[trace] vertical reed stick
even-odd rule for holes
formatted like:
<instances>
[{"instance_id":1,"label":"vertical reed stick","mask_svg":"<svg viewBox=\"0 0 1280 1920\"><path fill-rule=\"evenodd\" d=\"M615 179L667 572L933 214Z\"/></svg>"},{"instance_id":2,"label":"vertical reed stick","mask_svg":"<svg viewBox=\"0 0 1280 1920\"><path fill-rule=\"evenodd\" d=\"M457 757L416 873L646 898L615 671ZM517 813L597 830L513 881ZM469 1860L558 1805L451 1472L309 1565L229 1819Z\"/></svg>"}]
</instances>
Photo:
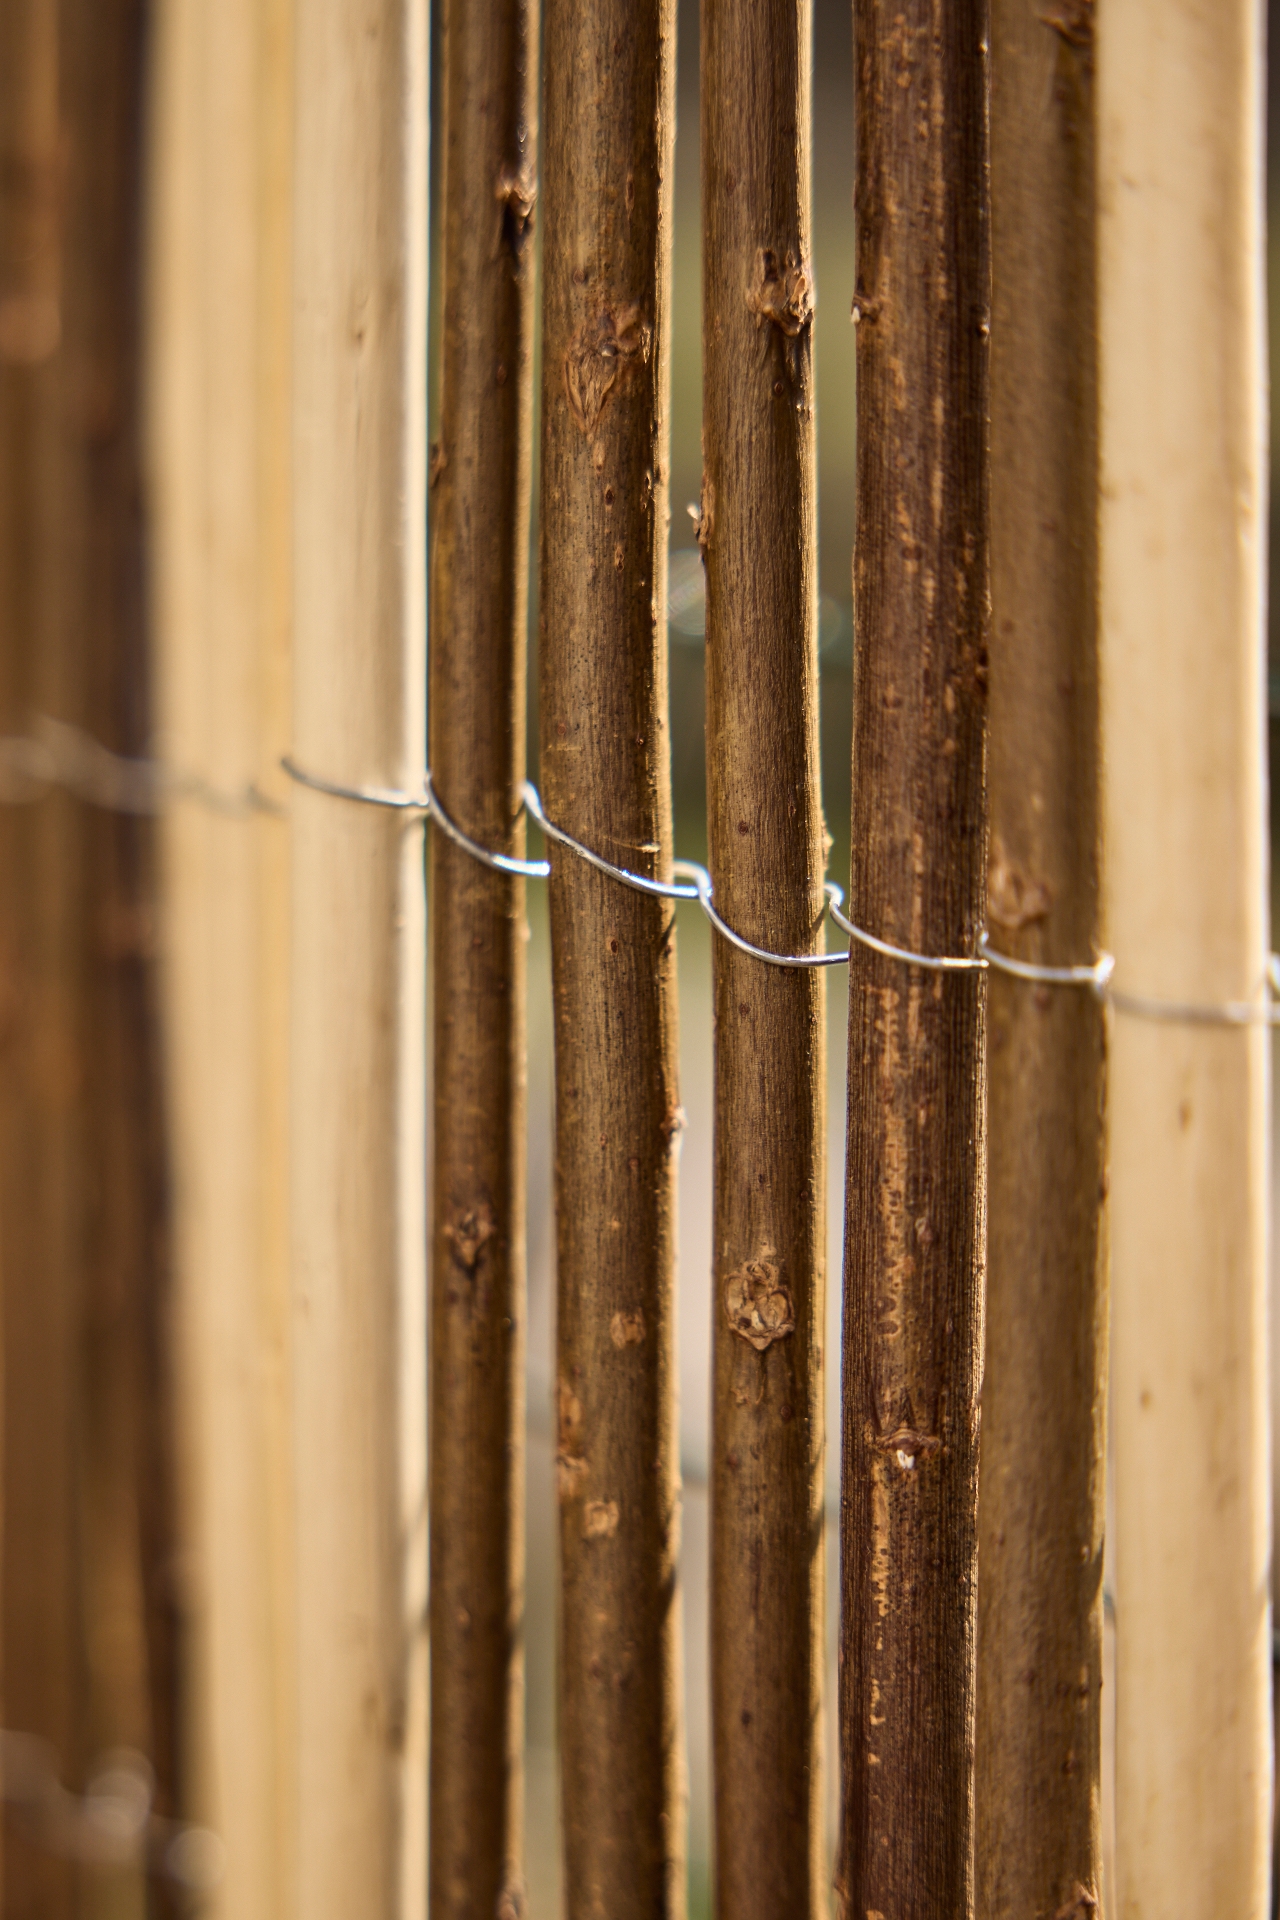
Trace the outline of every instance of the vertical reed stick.
<instances>
[{"instance_id":1,"label":"vertical reed stick","mask_svg":"<svg viewBox=\"0 0 1280 1920\"><path fill-rule=\"evenodd\" d=\"M982 1415L976 1777L978 1913L986 1920L1065 1912L1100 1893L1100 1745L1106 1309L1102 1242L1104 1010L1088 990L1033 985L994 971L989 977L987 1345ZM988 918L996 945L1024 960L1058 966L1091 961L1099 947L1099 766L1097 659L1097 397L1093 66L1088 14L1075 27L1020 0L993 0L992 21L991 663Z\"/></svg>"},{"instance_id":2,"label":"vertical reed stick","mask_svg":"<svg viewBox=\"0 0 1280 1920\"><path fill-rule=\"evenodd\" d=\"M964 1916L972 1911L972 1792L977 1465L984 1266L984 991L980 974L923 971L855 944L851 954L842 1479L841 1895L847 1915ZM988 311L986 29L984 0L859 0L854 12L857 126L858 504L854 568L855 635L852 917L879 937L933 956L972 955L982 923L985 891L984 741L987 668L987 490L985 460Z\"/></svg>"},{"instance_id":3,"label":"vertical reed stick","mask_svg":"<svg viewBox=\"0 0 1280 1920\"><path fill-rule=\"evenodd\" d=\"M714 947L716 1058L713 1475L711 1644L716 1825L716 1911L724 1918L815 1916L826 1901L820 1758L823 1468L822 1356L825 1292L825 989L821 971L772 968L717 940ZM707 570L707 743L709 852L719 911L750 940L780 952L813 951L822 915L824 853L817 743L816 538L810 239L811 6L804 0L704 0L702 15L704 474L699 536Z\"/></svg>"},{"instance_id":4,"label":"vertical reed stick","mask_svg":"<svg viewBox=\"0 0 1280 1920\"><path fill-rule=\"evenodd\" d=\"M160 1813L178 1807L177 1633L167 1330L167 1203L156 1014L154 852L152 823L21 787L7 796L33 803L5 819L5 1059L0 1253L5 1279L5 1661L8 1723L51 1740L65 1775L80 1783L106 1749L131 1746L151 1759ZM151 728L141 503L140 222L145 22L138 0L73 0L53 11L22 7L9 27L25 45L15 81L32 90L5 129L5 186L26 229L0 300L4 459L22 504L5 510L4 730L28 734L42 714L75 724L115 753L145 753ZM16 1838L6 1854L5 1911L140 1914L147 1894L137 1868L83 1881ZM160 1885L150 1904L170 1911Z\"/></svg>"},{"instance_id":5,"label":"vertical reed stick","mask_svg":"<svg viewBox=\"0 0 1280 1920\"><path fill-rule=\"evenodd\" d=\"M430 843L434 1080L431 1342L431 1649L430 1884L432 1916L517 1916L522 1910L522 1674L525 1261L525 922L523 882L488 870L437 832ZM536 0L450 0L444 15L444 311L441 439L432 456L433 553L429 715L432 775L451 817L485 847L522 853L531 424L537 42Z\"/></svg>"},{"instance_id":6,"label":"vertical reed stick","mask_svg":"<svg viewBox=\"0 0 1280 1920\"><path fill-rule=\"evenodd\" d=\"M77 1287L68 1159L70 1105L45 1063L57 1058L55 1034L75 996L78 972L66 933L70 873L84 823L69 802L60 800L38 806L0 805L0 963L6 1007L0 1087L0 1283L3 1306L3 1588L0 1601L5 1726L27 1728L51 1742L67 1765L80 1762L75 1690L73 1402ZM48 444L59 391L61 326L60 122L58 0L16 0L0 10L0 601L0 733L21 734L59 665L49 646ZM1 1909L70 1920L76 1885L71 1865L5 1833ZM23 799L20 784L3 799Z\"/></svg>"},{"instance_id":7,"label":"vertical reed stick","mask_svg":"<svg viewBox=\"0 0 1280 1920\"><path fill-rule=\"evenodd\" d=\"M608 1911L614 1920L683 1913L684 1842L675 1567L678 1538L678 1465L674 1411L673 1251L675 1142L682 1118L677 1102L674 919L672 904L641 896L554 849L550 888L556 1057L557 1403L562 1590L560 1732L569 1920ZM543 785L550 816L601 854L651 875L669 872L671 852L666 636L667 440L674 53L674 0L549 0L545 31L543 410L541 465L540 701Z\"/></svg>"},{"instance_id":8,"label":"vertical reed stick","mask_svg":"<svg viewBox=\"0 0 1280 1920\"><path fill-rule=\"evenodd\" d=\"M161 0L154 13L149 200L149 396L157 715L176 773L197 774L233 803L229 811L178 799L162 820L166 1067L174 1151L178 1335L182 1373L184 1554L194 1600L186 1642L190 1812L224 1840L225 1870L207 1910L228 1920L273 1920L294 1913L291 1689L292 1650L287 1137L288 821L243 804L252 786L287 812L293 798L278 763L288 746L289 395L291 82L290 0Z\"/></svg>"},{"instance_id":9,"label":"vertical reed stick","mask_svg":"<svg viewBox=\"0 0 1280 1920\"><path fill-rule=\"evenodd\" d=\"M85 819L78 907L83 997L78 1008L82 1126L78 1231L83 1293L78 1339L79 1603L89 1757L126 1744L142 1750L155 1770L157 1812L176 1813L181 1791L177 1672L180 1594L175 1577L173 1410L170 1386L169 1220L158 1017L155 830L148 819L94 811ZM61 549L46 583L64 680L53 694L94 739L118 755L145 754L152 731L150 639L146 615L142 464L142 214L147 26L142 0L77 0L61 9L59 61L66 150L60 415L55 428L56 491L46 500L47 532ZM173 1911L163 1883L149 1897L159 1912ZM128 1896L140 1912L145 1890L137 1883Z\"/></svg>"},{"instance_id":10,"label":"vertical reed stick","mask_svg":"<svg viewBox=\"0 0 1280 1920\"><path fill-rule=\"evenodd\" d=\"M425 1908L425 1462L424 971L421 827L392 814L297 789L292 796L292 1217L299 1620L299 1910L311 1920L407 1920ZM303 765L337 781L400 786L420 780L424 757L426 42L423 0L297 0L296 13L294 496L294 752Z\"/></svg>"},{"instance_id":11,"label":"vertical reed stick","mask_svg":"<svg viewBox=\"0 0 1280 1920\"><path fill-rule=\"evenodd\" d=\"M1098 14L1102 495L1101 580L1107 924L1119 991L1197 1004L1260 998L1266 955L1263 590L1266 549L1266 390L1263 303L1262 9L1257 0L1173 0L1156 10L1138 0L1111 0ZM1269 1911L1270 1658L1266 1347L1267 1037L1263 1029L1139 1018L1117 1005L1111 1072L1118 1911L1123 1920L1149 1915L1258 1917Z\"/></svg>"}]
</instances>

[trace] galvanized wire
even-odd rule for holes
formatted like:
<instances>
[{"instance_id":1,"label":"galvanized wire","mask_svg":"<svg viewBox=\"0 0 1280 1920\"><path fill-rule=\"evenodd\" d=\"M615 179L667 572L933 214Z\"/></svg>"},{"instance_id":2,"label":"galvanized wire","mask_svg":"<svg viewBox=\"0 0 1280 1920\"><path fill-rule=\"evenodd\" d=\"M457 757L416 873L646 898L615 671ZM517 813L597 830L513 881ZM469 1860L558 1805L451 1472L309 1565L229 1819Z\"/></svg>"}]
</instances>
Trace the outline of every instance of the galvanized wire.
<instances>
[{"instance_id":1,"label":"galvanized wire","mask_svg":"<svg viewBox=\"0 0 1280 1920\"><path fill-rule=\"evenodd\" d=\"M993 969L1034 985L1088 990L1122 1014L1169 1021L1232 1026L1280 1023L1280 1007L1265 999L1209 1005L1166 1001L1118 990L1114 985L1115 957L1104 951L1089 963L1070 965L1038 964L996 950L984 928L971 955L930 955L881 938L856 924L843 911L843 890L828 879L823 888L824 912L850 940L906 966L936 973L982 972ZM623 886L648 894L675 900L696 900L716 931L739 950L766 964L793 969L849 964L850 952L779 953L750 941L727 922L715 906L711 872L697 861L673 860L671 880L656 879L621 866L582 843L550 819L532 782L522 784L523 807L548 839ZM347 786L310 774L288 758L282 763L290 777L314 790L351 801L421 813L430 818L449 839L487 867L509 874L545 879L551 871L549 860L523 860L489 851L467 835L449 815L434 787L429 769L418 792L365 786ZM1280 990L1280 957L1271 956L1261 993Z\"/></svg>"},{"instance_id":2,"label":"galvanized wire","mask_svg":"<svg viewBox=\"0 0 1280 1920\"><path fill-rule=\"evenodd\" d=\"M130 814L153 814L175 801L187 801L226 816L283 815L287 811L252 782L230 790L156 759L117 756L77 728L40 716L27 736L0 737L0 803L27 804L55 785L99 808ZM845 913L843 889L827 879L819 922L828 917L848 940L907 967L940 974L999 972L1037 986L1088 990L1121 1015L1166 1022L1234 1028L1280 1024L1280 958L1273 954L1252 999L1207 1003L1164 999L1115 985L1116 958L1102 951L1091 962L1054 966L1027 961L1001 952L982 929L970 954L932 955L890 941L857 924ZM705 865L685 859L674 860L669 880L638 873L598 853L551 820L532 781L521 787L522 808L548 841L623 886L650 896L697 903L717 933L740 951L765 964L794 970L848 964L851 949L783 954L749 940L726 920L715 904L713 878ZM551 874L551 860L519 858L487 848L459 827L441 800L427 768L417 789L345 784L309 770L287 755L280 764L293 782L333 798L429 818L450 841L487 868L509 876L544 879Z\"/></svg>"}]
</instances>

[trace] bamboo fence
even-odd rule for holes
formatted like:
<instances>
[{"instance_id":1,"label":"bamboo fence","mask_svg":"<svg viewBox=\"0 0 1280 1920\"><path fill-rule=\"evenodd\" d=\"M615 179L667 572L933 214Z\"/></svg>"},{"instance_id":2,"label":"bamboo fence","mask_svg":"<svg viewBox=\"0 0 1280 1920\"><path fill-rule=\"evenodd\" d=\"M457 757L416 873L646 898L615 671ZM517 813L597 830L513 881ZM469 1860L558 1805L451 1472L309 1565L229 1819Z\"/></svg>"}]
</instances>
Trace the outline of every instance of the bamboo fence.
<instances>
[{"instance_id":1,"label":"bamboo fence","mask_svg":"<svg viewBox=\"0 0 1280 1920\"><path fill-rule=\"evenodd\" d=\"M428 453L429 0L12 0L0 13L0 1756L5 1914L119 1920L201 1911L222 1920L538 1920L523 1802L525 1439L550 1415L555 1482L560 1847L568 1920L702 1917L687 1849L676 1288L699 1304L710 1372L708 1637L715 1911L721 1920L859 1920L1262 1920L1272 1896L1266 1335L1268 1044L1263 636L1266 494L1261 0L853 0L844 293L814 283L812 0L700 0L702 486L693 521L705 582L706 867L675 855L671 709L667 652L677 0L442 0L435 10L439 429ZM850 898L829 880L821 788L816 344L836 333L857 390ZM553 1407L526 1406L529 893L547 883L554 1097ZM678 913L711 919L714 1140L709 1271L676 1274ZM827 1336L826 965L850 968L839 1353ZM825 1380L840 1366L838 1696L824 1696ZM1112 1598L1117 1699L1103 1692L1104 1586Z\"/></svg>"}]
</instances>

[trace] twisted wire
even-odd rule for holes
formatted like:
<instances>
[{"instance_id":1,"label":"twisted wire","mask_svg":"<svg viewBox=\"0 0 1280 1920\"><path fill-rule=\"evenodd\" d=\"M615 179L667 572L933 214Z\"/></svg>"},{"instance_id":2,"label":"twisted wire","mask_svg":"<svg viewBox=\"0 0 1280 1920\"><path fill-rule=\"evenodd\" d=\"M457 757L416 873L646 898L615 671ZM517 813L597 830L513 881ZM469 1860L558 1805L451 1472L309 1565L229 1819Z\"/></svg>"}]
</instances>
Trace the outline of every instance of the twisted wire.
<instances>
[{"instance_id":1,"label":"twisted wire","mask_svg":"<svg viewBox=\"0 0 1280 1920\"><path fill-rule=\"evenodd\" d=\"M844 892L834 881L823 882L824 913L851 941L908 966L936 973L981 972L994 969L1025 982L1054 987L1084 988L1123 1014L1168 1021L1240 1027L1255 1024L1280 1025L1280 1006L1266 999L1208 1004L1166 1001L1117 989L1114 984L1115 956L1103 951L1090 964L1048 965L1022 960L996 950L984 928L971 955L938 956L923 953L883 939L858 925L843 912ZM523 808L549 839L618 883L645 894L676 900L696 900L714 928L739 950L765 964L794 969L849 964L850 951L784 954L759 946L735 930L716 909L711 872L698 862L675 859L670 880L653 879L616 864L580 841L549 819L534 783L525 780L521 788ZM546 879L551 872L549 859L523 860L490 851L468 836L445 809L427 769L418 793L370 786L346 786L308 773L289 757L281 763L291 778L313 789L341 799L419 813L431 819L445 836L484 865L507 874ZM1271 955L1261 991L1280 993L1280 956Z\"/></svg>"},{"instance_id":2,"label":"twisted wire","mask_svg":"<svg viewBox=\"0 0 1280 1920\"><path fill-rule=\"evenodd\" d=\"M253 783L231 790L155 759L117 756L79 729L41 715L27 736L0 736L0 803L28 804L55 785L100 809L135 815L155 814L174 801L188 801L226 817L283 816L288 811ZM858 925L844 911L844 892L834 881L825 880L821 918L830 920L851 942L911 968L939 974L998 972L1034 985L1085 989L1120 1014L1163 1022L1240 1028L1257 1024L1280 1025L1280 956L1270 955L1265 975L1254 998L1212 1003L1169 1000L1116 987L1114 956L1104 951L1091 962L1065 966L1033 963L1001 952L983 929L971 954L931 955L883 938ZM745 938L719 911L708 867L685 858L673 861L670 879L653 878L612 862L550 819L535 785L526 780L521 784L521 808L551 842L622 886L653 897L697 903L719 936L760 963L790 969L848 965L851 949L782 954ZM544 879L552 872L550 858L526 859L491 850L465 832L445 808L427 768L417 789L345 784L308 770L286 755L280 765L294 783L331 798L429 818L446 838L483 866L508 876Z\"/></svg>"}]
</instances>

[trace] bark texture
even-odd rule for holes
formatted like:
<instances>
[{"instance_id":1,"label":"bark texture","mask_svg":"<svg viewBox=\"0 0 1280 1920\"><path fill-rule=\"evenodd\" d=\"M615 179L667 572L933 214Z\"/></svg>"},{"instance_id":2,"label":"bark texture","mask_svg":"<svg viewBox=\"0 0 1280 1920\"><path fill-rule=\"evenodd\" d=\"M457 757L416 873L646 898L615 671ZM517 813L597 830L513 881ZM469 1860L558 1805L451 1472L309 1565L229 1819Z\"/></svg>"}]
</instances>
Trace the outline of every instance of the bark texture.
<instances>
[{"instance_id":1,"label":"bark texture","mask_svg":"<svg viewBox=\"0 0 1280 1920\"><path fill-rule=\"evenodd\" d=\"M677 1612L678 1476L673 1387L673 1206L677 1105L674 917L671 903L643 897L554 849L550 893L556 1057L557 1439L562 1582L560 1727L568 1915L577 1920L606 1911L616 1920L684 1911L684 1818L679 1737ZM666 640L667 421L674 20L673 0L603 0L590 8L549 0L545 29L540 698L543 792L551 817L603 855L653 876L670 871L671 849Z\"/></svg>"},{"instance_id":2,"label":"bark texture","mask_svg":"<svg viewBox=\"0 0 1280 1920\"><path fill-rule=\"evenodd\" d=\"M824 983L822 972L773 968L715 940L716 1112L713 1309L714 1353L711 1649L716 1823L716 1909L722 1920L816 1915L825 1900L820 1749L823 1487L822 1352L825 1296ZM704 375L704 474L699 536L707 570L707 752L710 861L719 909L748 939L779 952L813 951L820 930L824 855L817 748L816 539L810 240L810 7L807 0L704 0L701 19Z\"/></svg>"},{"instance_id":3,"label":"bark texture","mask_svg":"<svg viewBox=\"0 0 1280 1920\"><path fill-rule=\"evenodd\" d=\"M1042 987L993 972L989 977L988 1300L980 1497L976 1810L978 1911L984 1920L1090 1912L1101 1891L1100 1764L1106 1325L1103 1244L1105 1018L1089 991ZM1097 621L1097 393L1092 44L1086 23L1071 35L1028 0L994 0L992 15L991 673L989 926L1000 949L1044 965L1089 961L1100 939Z\"/></svg>"},{"instance_id":4,"label":"bark texture","mask_svg":"<svg viewBox=\"0 0 1280 1920\"><path fill-rule=\"evenodd\" d=\"M430 1912L478 1920L521 1912L521 1823L525 1199L524 890L522 881L487 870L437 831L431 841L434 1087L431 1337L431 1630ZM451 0L444 20L444 313L441 438L432 458L433 561L429 707L431 764L437 789L453 818L485 847L522 854L528 529L531 435L537 15L531 0Z\"/></svg>"},{"instance_id":5,"label":"bark texture","mask_svg":"<svg viewBox=\"0 0 1280 1920\"><path fill-rule=\"evenodd\" d=\"M982 975L919 970L855 944L851 955L842 1484L841 1846L838 1881L845 1914L906 1920L956 1920L972 1911L976 1510L984 1264L984 993ZM860 0L854 11L857 126L858 506L854 568L853 918L878 936L934 956L973 954L985 907L984 751L988 607L985 430L989 320L985 32L983 0Z\"/></svg>"},{"instance_id":6,"label":"bark texture","mask_svg":"<svg viewBox=\"0 0 1280 1920\"><path fill-rule=\"evenodd\" d=\"M49 1740L67 1783L79 1786L104 1750L126 1744L150 1756L163 1812L177 1806L175 1679L178 1601L172 1527L167 1339L167 1198L156 1018L153 827L146 819L93 811L62 793L26 791L18 781L0 814L0 1055L0 1271L4 1272L4 1615L5 1725ZM150 734L139 434L139 230L146 8L135 0L25 2L4 11L0 108L3 157L0 318L0 732L29 735L44 715L79 726L116 753L144 754ZM5 1858L4 1912L46 1920L142 1894L75 1871L21 1838L15 1825Z\"/></svg>"}]
</instances>

